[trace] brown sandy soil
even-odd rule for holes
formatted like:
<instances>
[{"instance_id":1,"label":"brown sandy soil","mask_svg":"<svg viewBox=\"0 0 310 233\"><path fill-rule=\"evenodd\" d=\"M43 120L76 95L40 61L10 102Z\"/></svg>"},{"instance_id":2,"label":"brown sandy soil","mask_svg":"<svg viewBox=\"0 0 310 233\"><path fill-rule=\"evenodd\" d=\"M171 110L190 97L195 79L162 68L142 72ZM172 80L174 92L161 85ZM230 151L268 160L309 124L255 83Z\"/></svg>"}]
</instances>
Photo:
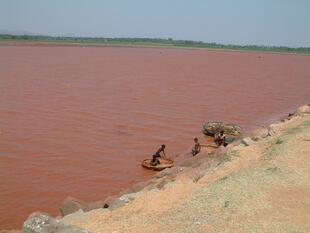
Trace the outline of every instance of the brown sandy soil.
<instances>
[{"instance_id":1,"label":"brown sandy soil","mask_svg":"<svg viewBox=\"0 0 310 233\"><path fill-rule=\"evenodd\" d=\"M124 206L112 211L105 209L96 210L86 213L79 212L65 217L63 221L89 230L94 233L103 232L296 232L310 232L310 127L310 114L298 114L291 119L271 126L275 132L274 136L266 136L267 128L257 131L250 146L230 146L221 163L205 170L200 166L179 174L175 181L168 183L160 190L154 188L149 191L145 189L137 193L135 199ZM191 178L198 170L200 174L196 179ZM203 164L203 160L199 159L200 163ZM203 152L202 157L207 155Z\"/></svg>"}]
</instances>

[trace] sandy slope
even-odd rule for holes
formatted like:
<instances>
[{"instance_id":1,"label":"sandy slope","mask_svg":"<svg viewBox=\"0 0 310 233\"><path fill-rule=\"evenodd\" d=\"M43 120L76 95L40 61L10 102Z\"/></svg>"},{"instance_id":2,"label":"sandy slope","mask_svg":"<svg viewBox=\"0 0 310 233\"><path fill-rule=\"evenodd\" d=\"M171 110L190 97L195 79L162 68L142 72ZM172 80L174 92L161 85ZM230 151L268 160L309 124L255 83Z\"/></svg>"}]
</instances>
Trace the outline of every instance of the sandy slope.
<instances>
[{"instance_id":1,"label":"sandy slope","mask_svg":"<svg viewBox=\"0 0 310 233\"><path fill-rule=\"evenodd\" d=\"M172 182L167 183L162 190L155 188L150 190L146 188L135 195L135 199L124 206L112 211L105 209L94 210L87 213L77 213L65 217L63 221L89 230L94 233L101 232L288 232L303 233L310 232L310 116L309 107L305 107L307 114L299 114L291 119L271 126L275 131L274 136L266 136L267 129L258 130L252 138L256 140L249 146L230 146L221 163L207 168L201 166L179 173L176 179ZM202 152L200 162L203 165L203 159L207 154Z\"/></svg>"}]
</instances>

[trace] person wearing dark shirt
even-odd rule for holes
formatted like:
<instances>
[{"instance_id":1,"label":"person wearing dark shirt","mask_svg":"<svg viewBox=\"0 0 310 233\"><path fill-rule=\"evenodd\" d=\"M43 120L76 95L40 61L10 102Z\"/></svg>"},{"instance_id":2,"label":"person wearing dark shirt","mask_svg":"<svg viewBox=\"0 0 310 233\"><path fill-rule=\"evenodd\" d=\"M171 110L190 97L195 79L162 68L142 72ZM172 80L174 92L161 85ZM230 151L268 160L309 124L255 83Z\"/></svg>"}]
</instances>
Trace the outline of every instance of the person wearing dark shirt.
<instances>
[{"instance_id":1,"label":"person wearing dark shirt","mask_svg":"<svg viewBox=\"0 0 310 233\"><path fill-rule=\"evenodd\" d=\"M218 146L222 145L227 146L228 143L226 141L226 134L225 136L224 131L221 131L219 134L215 135L215 142Z\"/></svg>"},{"instance_id":2,"label":"person wearing dark shirt","mask_svg":"<svg viewBox=\"0 0 310 233\"><path fill-rule=\"evenodd\" d=\"M194 138L194 140L195 144L193 149L192 150L192 154L193 156L197 155L200 151L201 150L201 146L198 140L198 138Z\"/></svg>"},{"instance_id":3,"label":"person wearing dark shirt","mask_svg":"<svg viewBox=\"0 0 310 233\"><path fill-rule=\"evenodd\" d=\"M165 145L163 144L155 153L154 155L153 153L153 157L151 163L154 167L155 166L159 164L160 164L160 162L159 158L164 157L164 158L166 157L165 150Z\"/></svg>"}]
</instances>

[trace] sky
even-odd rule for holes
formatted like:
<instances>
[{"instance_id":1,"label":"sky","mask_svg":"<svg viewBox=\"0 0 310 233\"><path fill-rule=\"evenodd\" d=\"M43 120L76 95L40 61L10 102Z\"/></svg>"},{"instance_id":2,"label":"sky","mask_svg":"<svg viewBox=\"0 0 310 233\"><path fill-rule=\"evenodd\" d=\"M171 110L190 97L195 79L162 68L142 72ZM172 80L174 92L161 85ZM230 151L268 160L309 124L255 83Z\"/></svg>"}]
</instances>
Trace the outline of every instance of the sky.
<instances>
[{"instance_id":1,"label":"sky","mask_svg":"<svg viewBox=\"0 0 310 233\"><path fill-rule=\"evenodd\" d=\"M275 46L310 47L310 0L0 0L0 29L19 31L19 30L48 35L65 35L72 32L75 36L126 37L170 38L243 45L248 44Z\"/></svg>"}]
</instances>

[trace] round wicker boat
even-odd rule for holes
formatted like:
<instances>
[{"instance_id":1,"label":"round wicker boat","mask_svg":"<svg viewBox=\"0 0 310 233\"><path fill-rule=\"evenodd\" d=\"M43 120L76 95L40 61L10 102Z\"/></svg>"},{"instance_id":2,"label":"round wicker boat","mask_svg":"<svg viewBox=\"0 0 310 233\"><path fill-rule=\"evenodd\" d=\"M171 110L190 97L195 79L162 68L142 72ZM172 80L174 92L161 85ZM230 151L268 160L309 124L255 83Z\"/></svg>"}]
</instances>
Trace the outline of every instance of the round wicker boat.
<instances>
[{"instance_id":1,"label":"round wicker boat","mask_svg":"<svg viewBox=\"0 0 310 233\"><path fill-rule=\"evenodd\" d=\"M155 165L157 166L151 165L151 163L152 159L147 159L143 160L141 165L145 168L153 170L160 171L166 168L170 168L174 166L174 162L172 160L168 159L159 158L161 159L159 159L160 163L161 164Z\"/></svg>"},{"instance_id":2,"label":"round wicker boat","mask_svg":"<svg viewBox=\"0 0 310 233\"><path fill-rule=\"evenodd\" d=\"M203 131L206 135L213 136L216 134L222 132L220 131L224 131L224 133L228 135L239 136L241 135L243 130L242 129L240 126L233 124L226 123L222 122L212 121L208 121L210 122L206 122L203 126Z\"/></svg>"}]
</instances>

